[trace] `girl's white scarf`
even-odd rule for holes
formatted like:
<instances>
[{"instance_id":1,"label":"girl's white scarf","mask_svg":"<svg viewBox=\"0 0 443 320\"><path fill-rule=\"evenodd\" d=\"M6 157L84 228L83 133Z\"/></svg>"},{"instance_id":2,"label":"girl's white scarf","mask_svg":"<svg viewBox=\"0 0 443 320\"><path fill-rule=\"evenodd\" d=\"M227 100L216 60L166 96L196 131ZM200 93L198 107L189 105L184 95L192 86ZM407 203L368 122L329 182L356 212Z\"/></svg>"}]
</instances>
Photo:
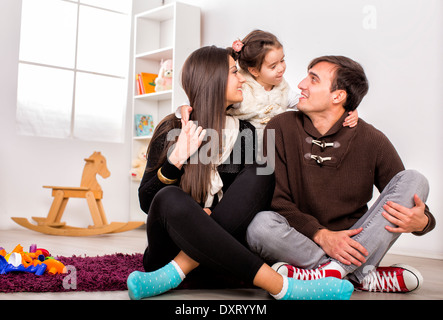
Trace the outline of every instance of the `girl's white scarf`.
<instances>
[{"instance_id":1,"label":"girl's white scarf","mask_svg":"<svg viewBox=\"0 0 443 320\"><path fill-rule=\"evenodd\" d=\"M209 193L205 202L205 207L210 207L212 204L216 193L220 202L223 196L222 186L223 188L223 182L221 178L217 169L218 166L226 161L230 155L233 149L239 133L239 120L231 116L226 116L225 126L223 130L223 134L222 153L217 163L212 164L211 176Z\"/></svg>"},{"instance_id":2,"label":"girl's white scarf","mask_svg":"<svg viewBox=\"0 0 443 320\"><path fill-rule=\"evenodd\" d=\"M260 84L247 72L240 70L240 72L246 80L242 87L243 97L243 101L232 108L228 110L228 114L249 122L258 129L264 129L268 121L274 116L287 110L289 102L289 86L285 80L283 79L281 83L275 86L270 91L266 91L262 85Z\"/></svg>"}]
</instances>

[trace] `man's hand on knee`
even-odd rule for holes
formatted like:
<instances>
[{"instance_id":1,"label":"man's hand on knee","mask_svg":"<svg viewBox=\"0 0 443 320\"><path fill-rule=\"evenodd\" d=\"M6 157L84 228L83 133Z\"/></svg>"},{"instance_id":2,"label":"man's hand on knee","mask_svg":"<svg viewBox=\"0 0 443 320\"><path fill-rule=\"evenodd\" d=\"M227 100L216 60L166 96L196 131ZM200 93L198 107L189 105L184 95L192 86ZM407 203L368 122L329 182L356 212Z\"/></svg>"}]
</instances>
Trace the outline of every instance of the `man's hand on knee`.
<instances>
[{"instance_id":1,"label":"man's hand on knee","mask_svg":"<svg viewBox=\"0 0 443 320\"><path fill-rule=\"evenodd\" d=\"M423 230L427 226L429 218L425 213L425 205L423 201L417 196L419 195L414 195L414 199L415 205L413 208L408 208L396 203L389 201L382 207L386 210L381 214L390 222L397 227L387 226L386 227L387 230L394 233L404 233L419 232Z\"/></svg>"},{"instance_id":2,"label":"man's hand on knee","mask_svg":"<svg viewBox=\"0 0 443 320\"><path fill-rule=\"evenodd\" d=\"M368 251L359 243L351 238L353 236L364 230L360 228L357 229L338 231L331 231L327 229L321 229L315 234L313 239L325 252L329 256L346 265L350 265L353 264L360 267L366 261L365 256L368 256Z\"/></svg>"}]
</instances>

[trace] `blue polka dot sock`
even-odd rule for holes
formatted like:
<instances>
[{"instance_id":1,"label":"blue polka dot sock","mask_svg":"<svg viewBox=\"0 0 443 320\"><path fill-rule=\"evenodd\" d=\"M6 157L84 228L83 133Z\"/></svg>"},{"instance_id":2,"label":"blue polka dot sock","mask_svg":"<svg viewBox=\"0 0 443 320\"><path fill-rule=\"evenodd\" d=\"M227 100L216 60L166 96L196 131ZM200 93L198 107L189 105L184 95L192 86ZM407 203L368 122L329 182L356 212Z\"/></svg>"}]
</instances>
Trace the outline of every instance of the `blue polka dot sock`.
<instances>
[{"instance_id":1,"label":"blue polka dot sock","mask_svg":"<svg viewBox=\"0 0 443 320\"><path fill-rule=\"evenodd\" d=\"M181 283L185 276L179 266L173 261L172 261L162 268L152 272L145 272L135 271L130 274L127 280L128 292L129 295L132 300L138 300L149 297L158 295L177 287Z\"/></svg>"},{"instance_id":2,"label":"blue polka dot sock","mask_svg":"<svg viewBox=\"0 0 443 320\"><path fill-rule=\"evenodd\" d=\"M285 281L287 281L287 289L286 293L282 292L280 293L285 295L280 299L285 300L349 300L354 290L354 286L349 281L331 277L322 278L317 280L297 280L293 278L288 278L284 277ZM285 288L284 284L283 288Z\"/></svg>"}]
</instances>

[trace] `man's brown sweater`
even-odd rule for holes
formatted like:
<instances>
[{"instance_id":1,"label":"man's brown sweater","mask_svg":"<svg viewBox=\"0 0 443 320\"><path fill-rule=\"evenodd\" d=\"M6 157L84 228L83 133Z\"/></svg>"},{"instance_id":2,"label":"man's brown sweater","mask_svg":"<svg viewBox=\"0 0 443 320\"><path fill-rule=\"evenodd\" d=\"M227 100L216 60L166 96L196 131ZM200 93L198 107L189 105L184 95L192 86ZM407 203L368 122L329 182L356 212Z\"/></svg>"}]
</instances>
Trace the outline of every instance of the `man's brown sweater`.
<instances>
[{"instance_id":1,"label":"man's brown sweater","mask_svg":"<svg viewBox=\"0 0 443 320\"><path fill-rule=\"evenodd\" d=\"M290 225L306 236L312 239L315 233L322 228L336 231L349 229L368 209L367 204L372 198L374 184L380 192L398 172L404 170L404 166L396 150L384 134L360 118L357 127L352 128L341 126L347 113L324 135L320 134L307 116L300 112L286 112L273 118L267 125L264 140L264 148L274 147L267 142L267 135L270 135L269 129L275 129L275 168L276 186L271 208L285 217ZM426 206L426 213L430 221L422 232L413 233L419 235L429 232L435 225L435 220Z\"/></svg>"}]
</instances>

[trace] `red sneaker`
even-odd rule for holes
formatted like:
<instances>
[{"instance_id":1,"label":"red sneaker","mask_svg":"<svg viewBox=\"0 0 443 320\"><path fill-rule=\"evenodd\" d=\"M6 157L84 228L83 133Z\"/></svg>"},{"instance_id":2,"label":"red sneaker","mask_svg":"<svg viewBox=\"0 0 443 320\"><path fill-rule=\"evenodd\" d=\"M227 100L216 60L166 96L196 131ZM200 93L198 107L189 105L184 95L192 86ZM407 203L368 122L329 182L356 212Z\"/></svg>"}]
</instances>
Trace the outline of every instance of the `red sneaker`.
<instances>
[{"instance_id":1,"label":"red sneaker","mask_svg":"<svg viewBox=\"0 0 443 320\"><path fill-rule=\"evenodd\" d=\"M397 292L406 293L418 289L423 282L423 278L420 272L414 268L404 264L396 264L389 267L378 267L374 270L370 271L368 275L363 279L362 284L354 285L356 290L378 292Z\"/></svg>"},{"instance_id":2,"label":"red sneaker","mask_svg":"<svg viewBox=\"0 0 443 320\"><path fill-rule=\"evenodd\" d=\"M271 267L280 274L285 276L289 278L293 278L299 280L317 280L323 278L329 277L333 277L341 279L341 273L337 270L327 270L323 269L328 263L321 266L315 269L306 269L298 268L284 262L278 262Z\"/></svg>"}]
</instances>

